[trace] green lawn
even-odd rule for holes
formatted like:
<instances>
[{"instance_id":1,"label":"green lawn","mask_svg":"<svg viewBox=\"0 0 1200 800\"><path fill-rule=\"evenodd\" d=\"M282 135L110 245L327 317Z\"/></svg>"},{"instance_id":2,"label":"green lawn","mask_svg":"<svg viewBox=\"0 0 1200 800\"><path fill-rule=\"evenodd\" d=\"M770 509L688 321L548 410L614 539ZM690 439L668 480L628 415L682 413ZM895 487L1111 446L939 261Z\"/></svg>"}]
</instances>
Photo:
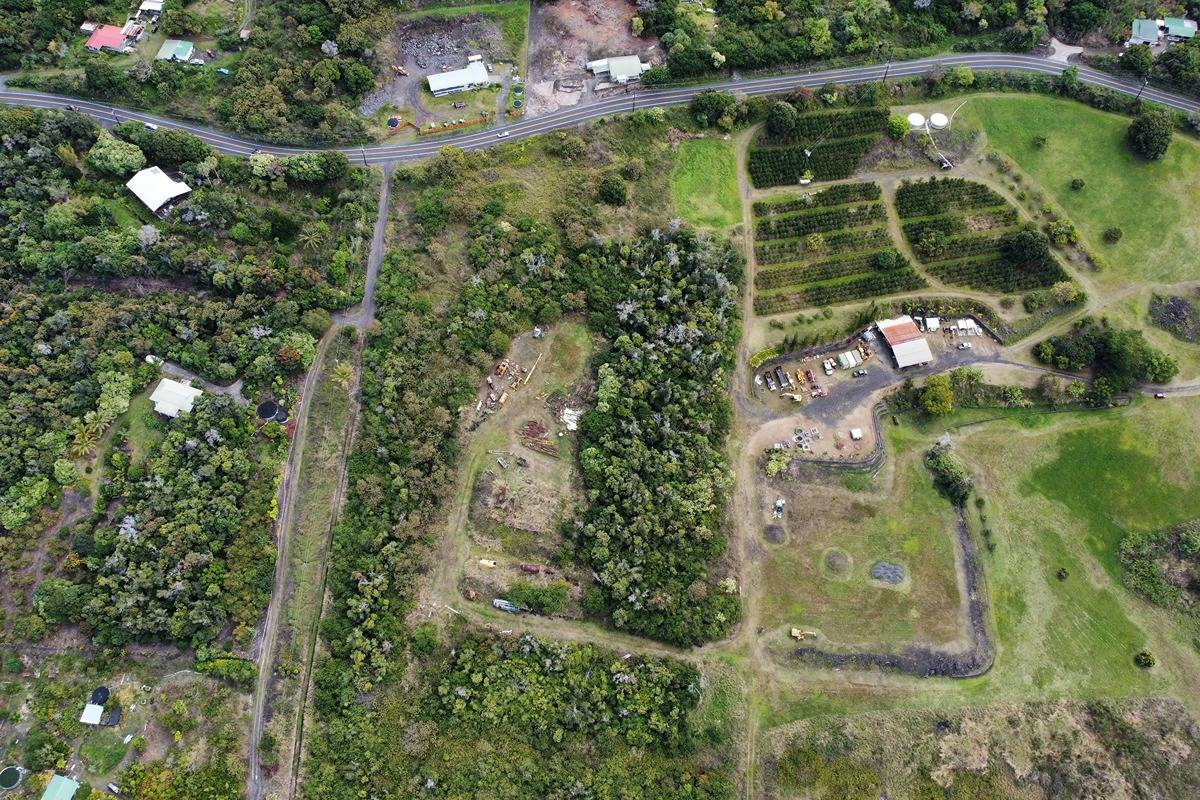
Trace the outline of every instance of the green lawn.
<instances>
[{"instance_id":1,"label":"green lawn","mask_svg":"<svg viewBox=\"0 0 1200 800\"><path fill-rule=\"evenodd\" d=\"M973 98L959 113L981 125L988 135L988 146L1013 160L1062 206L1080 229L1089 247L1110 263L1114 278L1172 282L1196 278L1195 255L1200 245L1200 175L1200 144L1178 133L1164 160L1146 163L1134 157L1123 142L1130 119L1098 111L1076 102L1037 96L990 96ZM1104 244L1103 231L1112 226L1122 227L1125 235L1117 245ZM1072 191L1069 185L1076 176L1087 181L1083 191ZM1047 144L1039 150L1032 142L1036 135L1046 136Z\"/></svg>"},{"instance_id":2,"label":"green lawn","mask_svg":"<svg viewBox=\"0 0 1200 800\"><path fill-rule=\"evenodd\" d=\"M124 757L126 752L126 747L123 743L123 737L114 731L101 729L94 732L84 741L80 748L80 756L86 764L88 772L102 775L108 773L116 767Z\"/></svg>"},{"instance_id":3,"label":"green lawn","mask_svg":"<svg viewBox=\"0 0 1200 800\"><path fill-rule=\"evenodd\" d=\"M954 515L951 505L937 493L917 451L898 458L894 480L880 476L850 498L814 485L790 497L790 486L779 490L790 504L785 523L789 541L772 547L763 571L763 624L783 632L793 625L820 630L830 645L883 646L897 651L915 640L940 644L954 641L964 632L955 570ZM869 570L878 560L903 565L906 580L895 588L870 580ZM826 558L836 552L849 560L849 568L840 574L830 571Z\"/></svg>"},{"instance_id":4,"label":"green lawn","mask_svg":"<svg viewBox=\"0 0 1200 800\"><path fill-rule=\"evenodd\" d=\"M741 201L738 188L736 162L732 142L718 139L686 140L679 145L670 178L671 193L679 216L696 226L723 231L741 221Z\"/></svg>"}]
</instances>

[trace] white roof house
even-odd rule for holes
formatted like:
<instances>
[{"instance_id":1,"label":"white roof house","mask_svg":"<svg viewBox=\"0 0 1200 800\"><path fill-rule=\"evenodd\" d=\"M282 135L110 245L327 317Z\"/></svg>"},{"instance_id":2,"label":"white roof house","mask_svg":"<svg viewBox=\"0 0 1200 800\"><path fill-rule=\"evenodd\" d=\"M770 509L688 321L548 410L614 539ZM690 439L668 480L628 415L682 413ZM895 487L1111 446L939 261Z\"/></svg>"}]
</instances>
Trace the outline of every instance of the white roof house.
<instances>
[{"instance_id":1,"label":"white roof house","mask_svg":"<svg viewBox=\"0 0 1200 800\"><path fill-rule=\"evenodd\" d=\"M639 80L643 72L650 69L651 65L642 62L637 55L629 55L596 60L587 63L587 69L597 76L608 75L610 80L619 84L623 84L633 80Z\"/></svg>"},{"instance_id":2,"label":"white roof house","mask_svg":"<svg viewBox=\"0 0 1200 800\"><path fill-rule=\"evenodd\" d=\"M139 13L144 12L151 14L160 14L163 12L164 0L142 0L138 8Z\"/></svg>"},{"instance_id":3,"label":"white roof house","mask_svg":"<svg viewBox=\"0 0 1200 800\"><path fill-rule=\"evenodd\" d=\"M190 193L191 189L187 184L171 178L156 165L139 171L125 184L152 212L157 213L172 200Z\"/></svg>"},{"instance_id":4,"label":"white roof house","mask_svg":"<svg viewBox=\"0 0 1200 800\"><path fill-rule=\"evenodd\" d=\"M182 412L191 412L196 399L203 394L202 390L168 378L163 378L151 395L150 399L156 412L172 418L176 417Z\"/></svg>"},{"instance_id":5,"label":"white roof house","mask_svg":"<svg viewBox=\"0 0 1200 800\"><path fill-rule=\"evenodd\" d=\"M430 90L436 97L490 84L490 79L486 66L479 61L469 63L465 68L442 73L431 73L426 76Z\"/></svg>"},{"instance_id":6,"label":"white roof house","mask_svg":"<svg viewBox=\"0 0 1200 800\"><path fill-rule=\"evenodd\" d=\"M891 349L899 369L929 363L933 358L929 345L911 317L906 315L892 319L880 320L876 324L880 332Z\"/></svg>"},{"instance_id":7,"label":"white roof house","mask_svg":"<svg viewBox=\"0 0 1200 800\"><path fill-rule=\"evenodd\" d=\"M99 726L104 709L102 705L91 703L87 703L80 718L80 723Z\"/></svg>"}]
</instances>

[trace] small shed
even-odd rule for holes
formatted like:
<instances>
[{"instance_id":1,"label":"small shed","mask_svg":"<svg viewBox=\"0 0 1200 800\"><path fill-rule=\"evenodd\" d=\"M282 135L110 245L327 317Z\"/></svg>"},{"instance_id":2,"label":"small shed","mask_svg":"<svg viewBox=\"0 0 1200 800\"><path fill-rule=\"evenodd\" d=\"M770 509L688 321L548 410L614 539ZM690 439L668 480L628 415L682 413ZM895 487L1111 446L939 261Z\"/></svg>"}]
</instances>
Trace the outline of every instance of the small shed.
<instances>
[{"instance_id":1,"label":"small shed","mask_svg":"<svg viewBox=\"0 0 1200 800\"><path fill-rule=\"evenodd\" d=\"M642 73L650 69L650 65L642 62L638 55L626 55L596 60L587 63L586 68L597 76L607 75L612 82L623 84L640 79Z\"/></svg>"},{"instance_id":2,"label":"small shed","mask_svg":"<svg viewBox=\"0 0 1200 800\"><path fill-rule=\"evenodd\" d=\"M1189 19L1184 18L1166 17L1163 21L1163 27L1165 28L1168 39L1175 41L1181 41L1191 39L1195 37L1197 32L1197 22Z\"/></svg>"},{"instance_id":3,"label":"small shed","mask_svg":"<svg viewBox=\"0 0 1200 800\"><path fill-rule=\"evenodd\" d=\"M1132 23L1132 33L1128 44L1139 44L1154 45L1158 43L1160 34L1158 22L1154 20L1142 19L1135 19Z\"/></svg>"},{"instance_id":4,"label":"small shed","mask_svg":"<svg viewBox=\"0 0 1200 800\"><path fill-rule=\"evenodd\" d=\"M861 428L852 428L850 431L851 440L858 441L864 438L863 432Z\"/></svg>"},{"instance_id":5,"label":"small shed","mask_svg":"<svg viewBox=\"0 0 1200 800\"><path fill-rule=\"evenodd\" d=\"M89 702L85 706L80 718L80 722L87 725L97 726L101 724L101 720L104 712L104 706Z\"/></svg>"},{"instance_id":6,"label":"small shed","mask_svg":"<svg viewBox=\"0 0 1200 800\"><path fill-rule=\"evenodd\" d=\"M41 800L71 800L79 787L79 783L71 779L61 775L55 774L51 779L45 790L41 796Z\"/></svg>"},{"instance_id":7,"label":"small shed","mask_svg":"<svg viewBox=\"0 0 1200 800\"><path fill-rule=\"evenodd\" d=\"M175 419L181 412L190 412L194 405L196 398L203 394L202 390L172 379L164 378L153 391L150 398L156 412Z\"/></svg>"},{"instance_id":8,"label":"small shed","mask_svg":"<svg viewBox=\"0 0 1200 800\"><path fill-rule=\"evenodd\" d=\"M156 57L157 60L167 60L177 62L187 62L193 57L194 51L194 43L184 40L166 39L158 51Z\"/></svg>"},{"instance_id":9,"label":"small shed","mask_svg":"<svg viewBox=\"0 0 1200 800\"><path fill-rule=\"evenodd\" d=\"M927 331L935 331L940 329L941 322L939 317L925 317L925 324Z\"/></svg>"},{"instance_id":10,"label":"small shed","mask_svg":"<svg viewBox=\"0 0 1200 800\"><path fill-rule=\"evenodd\" d=\"M164 0L142 0L138 8L138 16L146 15L156 19L163 13Z\"/></svg>"}]
</instances>

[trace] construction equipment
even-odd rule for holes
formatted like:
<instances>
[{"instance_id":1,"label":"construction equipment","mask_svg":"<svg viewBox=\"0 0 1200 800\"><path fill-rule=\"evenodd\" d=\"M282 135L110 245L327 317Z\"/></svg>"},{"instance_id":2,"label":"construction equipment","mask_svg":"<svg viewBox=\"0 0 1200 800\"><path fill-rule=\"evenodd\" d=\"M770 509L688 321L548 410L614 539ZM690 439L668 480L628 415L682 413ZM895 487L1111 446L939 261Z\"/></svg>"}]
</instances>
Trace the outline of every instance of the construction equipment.
<instances>
[{"instance_id":1,"label":"construction equipment","mask_svg":"<svg viewBox=\"0 0 1200 800\"><path fill-rule=\"evenodd\" d=\"M818 634L814 631L807 631L800 628L792 627L790 633L791 637L797 640L802 641L808 638L815 638Z\"/></svg>"},{"instance_id":2,"label":"construction equipment","mask_svg":"<svg viewBox=\"0 0 1200 800\"><path fill-rule=\"evenodd\" d=\"M791 399L796 403L803 403L804 401L802 396L798 394L790 392L784 392L786 393L781 393L781 397Z\"/></svg>"},{"instance_id":3,"label":"construction equipment","mask_svg":"<svg viewBox=\"0 0 1200 800\"><path fill-rule=\"evenodd\" d=\"M498 376L503 376L507 374L510 366L510 360L507 358L503 358L497 365L495 369L495 374Z\"/></svg>"},{"instance_id":4,"label":"construction equipment","mask_svg":"<svg viewBox=\"0 0 1200 800\"><path fill-rule=\"evenodd\" d=\"M394 74L401 76L408 76L409 73L405 67L401 65L395 65L390 66Z\"/></svg>"}]
</instances>

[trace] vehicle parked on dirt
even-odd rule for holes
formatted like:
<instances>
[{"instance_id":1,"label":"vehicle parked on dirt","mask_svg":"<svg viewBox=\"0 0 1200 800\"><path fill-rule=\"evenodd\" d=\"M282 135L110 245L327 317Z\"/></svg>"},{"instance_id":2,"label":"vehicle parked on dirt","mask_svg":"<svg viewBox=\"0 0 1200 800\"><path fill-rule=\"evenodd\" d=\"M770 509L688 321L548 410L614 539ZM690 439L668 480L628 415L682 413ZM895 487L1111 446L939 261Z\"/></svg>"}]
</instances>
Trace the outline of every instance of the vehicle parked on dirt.
<instances>
[{"instance_id":1,"label":"vehicle parked on dirt","mask_svg":"<svg viewBox=\"0 0 1200 800\"><path fill-rule=\"evenodd\" d=\"M964 350L971 349L973 345L969 342L961 342L957 345L957 349Z\"/></svg>"},{"instance_id":2,"label":"vehicle parked on dirt","mask_svg":"<svg viewBox=\"0 0 1200 800\"><path fill-rule=\"evenodd\" d=\"M859 369L852 372L852 377L865 377L867 374L867 370L863 369Z\"/></svg>"}]
</instances>

